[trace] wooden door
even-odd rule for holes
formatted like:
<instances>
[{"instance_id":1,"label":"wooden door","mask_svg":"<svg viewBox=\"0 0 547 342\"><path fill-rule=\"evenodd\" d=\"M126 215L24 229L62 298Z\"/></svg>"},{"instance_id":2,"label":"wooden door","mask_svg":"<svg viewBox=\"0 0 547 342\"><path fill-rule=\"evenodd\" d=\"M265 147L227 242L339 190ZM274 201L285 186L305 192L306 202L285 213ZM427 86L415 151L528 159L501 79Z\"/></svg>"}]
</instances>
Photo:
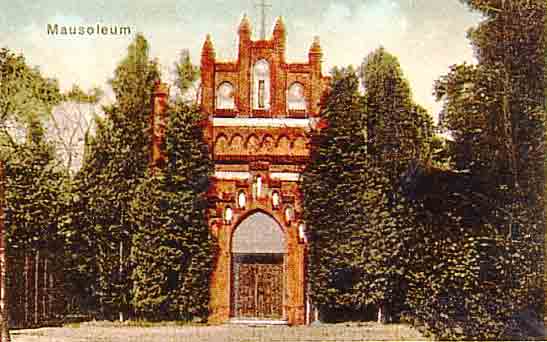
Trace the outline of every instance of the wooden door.
<instances>
[{"instance_id":1,"label":"wooden door","mask_svg":"<svg viewBox=\"0 0 547 342\"><path fill-rule=\"evenodd\" d=\"M246 262L236 263L234 269L235 273L234 286L234 313L236 317L273 319L282 319L283 291L283 266L282 261L265 263L258 260L254 262L250 262Z\"/></svg>"}]
</instances>

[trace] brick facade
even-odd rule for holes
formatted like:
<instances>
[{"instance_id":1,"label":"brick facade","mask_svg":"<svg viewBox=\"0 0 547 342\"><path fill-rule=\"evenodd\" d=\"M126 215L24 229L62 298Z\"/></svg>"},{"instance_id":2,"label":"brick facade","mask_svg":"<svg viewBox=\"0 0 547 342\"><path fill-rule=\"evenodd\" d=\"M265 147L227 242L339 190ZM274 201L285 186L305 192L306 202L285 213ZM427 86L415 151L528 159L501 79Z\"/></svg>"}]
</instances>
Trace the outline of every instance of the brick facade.
<instances>
[{"instance_id":1,"label":"brick facade","mask_svg":"<svg viewBox=\"0 0 547 342\"><path fill-rule=\"evenodd\" d=\"M321 75L321 63L322 53L318 38L311 44L307 63L287 63L285 57L286 34L282 19L277 19L271 40L252 40L250 22L245 16L239 27L239 49L236 61L217 61L211 37L207 36L202 50L201 65L201 109L206 122L204 134L215 164L215 174L208 194L210 202L209 221L210 227L219 244L210 289L210 322L225 322L234 316L233 303L232 238L240 222L259 210L274 219L280 225L286 244L286 253L283 264L283 319L292 325L306 324L307 320L305 270L306 244L301 232L302 197L299 188L299 177L310 157L310 132L318 127L319 120L320 100L328 84L328 78ZM290 95L301 107L290 108ZM245 197L245 205L242 209L238 202L239 195ZM294 89L295 96L290 94L291 86L297 83ZM260 195L255 194L257 186L261 187ZM274 204L273 195L279 202ZM261 62L261 69L256 69Z\"/></svg>"},{"instance_id":2,"label":"brick facade","mask_svg":"<svg viewBox=\"0 0 547 342\"><path fill-rule=\"evenodd\" d=\"M329 83L329 78L322 75L321 68L322 51L317 37L310 46L307 63L287 63L285 57L286 32L281 18L276 21L272 37L268 40L252 40L250 22L245 16L239 27L239 49L236 61L217 61L211 37L207 36L201 52L201 111L203 115L204 136L215 165L215 170L208 193L209 205L208 219L210 228L219 245L210 284L210 322L222 323L237 317L234 308L234 285L232 241L240 223L259 211L274 220L285 244L282 265L282 315L279 319L291 325L300 325L309 322L309 314L306 310L306 292L305 269L306 252L305 225L301 218L302 199L299 187L300 176L310 158L311 132L326 126L319 118L320 101ZM166 161L162 148L164 141L166 103L168 96L168 87L158 82L153 95L151 168L160 167ZM245 203L241 205L241 197Z\"/></svg>"}]
</instances>

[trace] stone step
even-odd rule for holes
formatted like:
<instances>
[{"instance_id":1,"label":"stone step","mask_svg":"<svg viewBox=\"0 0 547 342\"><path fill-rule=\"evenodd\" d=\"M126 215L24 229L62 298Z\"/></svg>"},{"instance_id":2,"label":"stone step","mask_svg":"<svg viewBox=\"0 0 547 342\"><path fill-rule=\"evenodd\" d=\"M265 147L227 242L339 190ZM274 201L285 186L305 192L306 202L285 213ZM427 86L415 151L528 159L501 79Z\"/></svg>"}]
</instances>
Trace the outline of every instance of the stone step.
<instances>
[{"instance_id":1,"label":"stone step","mask_svg":"<svg viewBox=\"0 0 547 342\"><path fill-rule=\"evenodd\" d=\"M275 325L279 326L288 325L288 321L286 320L270 320L266 319L240 318L233 318L228 321L228 324L233 325L259 326L271 326Z\"/></svg>"}]
</instances>

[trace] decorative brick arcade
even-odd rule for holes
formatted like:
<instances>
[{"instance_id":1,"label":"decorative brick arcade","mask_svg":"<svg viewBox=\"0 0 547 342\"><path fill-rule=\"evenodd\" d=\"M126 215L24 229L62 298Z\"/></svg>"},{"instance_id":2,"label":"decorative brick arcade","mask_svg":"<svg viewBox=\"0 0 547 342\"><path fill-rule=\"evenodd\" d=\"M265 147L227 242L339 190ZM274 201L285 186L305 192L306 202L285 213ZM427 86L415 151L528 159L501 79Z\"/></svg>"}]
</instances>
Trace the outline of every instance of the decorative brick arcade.
<instances>
[{"instance_id":1,"label":"decorative brick arcade","mask_svg":"<svg viewBox=\"0 0 547 342\"><path fill-rule=\"evenodd\" d=\"M310 133L319 126L320 100L330 80L321 73L322 51L317 37L310 46L307 63L287 63L285 59L286 34L282 19L277 19L271 40L251 40L251 22L244 16L239 27L239 48L237 61L216 61L212 39L207 35L201 54L201 110L206 120L204 136L214 159L215 170L208 196L210 201L209 226L219 245L210 287L210 322L223 322L234 320L264 320L284 322L293 325L304 324L310 320L306 303L305 261L306 257L305 225L301 218L302 200L299 188L300 175L310 157Z\"/></svg>"}]
</instances>

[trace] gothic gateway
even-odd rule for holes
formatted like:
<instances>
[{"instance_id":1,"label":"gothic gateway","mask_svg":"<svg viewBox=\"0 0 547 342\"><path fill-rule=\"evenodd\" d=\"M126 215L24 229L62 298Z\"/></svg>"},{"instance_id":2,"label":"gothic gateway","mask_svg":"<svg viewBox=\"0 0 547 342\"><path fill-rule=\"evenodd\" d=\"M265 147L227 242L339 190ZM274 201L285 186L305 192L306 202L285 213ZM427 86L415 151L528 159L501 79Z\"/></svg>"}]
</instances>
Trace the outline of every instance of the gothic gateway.
<instances>
[{"instance_id":1,"label":"gothic gateway","mask_svg":"<svg viewBox=\"0 0 547 342\"><path fill-rule=\"evenodd\" d=\"M302 201L299 185L300 176L310 157L310 132L319 127L319 102L330 80L321 73L322 50L317 38L312 42L306 63L287 63L285 57L286 35L283 21L277 18L271 39L252 40L250 20L244 16L239 27L239 49L236 61L220 61L216 59L212 39L207 35L201 54L201 110L206 121L204 135L215 166L211 187L208 193L210 208L208 217L210 229L219 244L210 286L210 322L254 322L261 321L294 325L310 323L310 313L305 274L306 247L305 224L301 219ZM160 85L155 91L153 136L152 161L161 162L160 143L163 133L164 119L162 115L167 95L166 87Z\"/></svg>"}]
</instances>

